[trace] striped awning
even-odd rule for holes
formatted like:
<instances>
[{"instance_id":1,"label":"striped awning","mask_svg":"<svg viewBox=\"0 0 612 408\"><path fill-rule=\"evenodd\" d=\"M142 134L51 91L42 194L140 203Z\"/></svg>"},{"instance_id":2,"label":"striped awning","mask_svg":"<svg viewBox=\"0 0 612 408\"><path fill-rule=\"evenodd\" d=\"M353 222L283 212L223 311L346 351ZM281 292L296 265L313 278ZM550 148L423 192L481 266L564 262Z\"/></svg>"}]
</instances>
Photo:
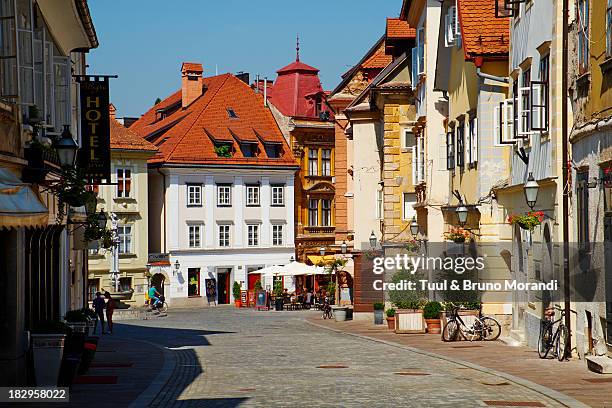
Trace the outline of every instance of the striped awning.
<instances>
[{"instance_id":1,"label":"striped awning","mask_svg":"<svg viewBox=\"0 0 612 408\"><path fill-rule=\"evenodd\" d=\"M6 168L0 167L0 228L39 227L43 227L48 225L49 212L47 208L41 201L37 194L33 191L30 185L21 181L16 175Z\"/></svg>"}]
</instances>

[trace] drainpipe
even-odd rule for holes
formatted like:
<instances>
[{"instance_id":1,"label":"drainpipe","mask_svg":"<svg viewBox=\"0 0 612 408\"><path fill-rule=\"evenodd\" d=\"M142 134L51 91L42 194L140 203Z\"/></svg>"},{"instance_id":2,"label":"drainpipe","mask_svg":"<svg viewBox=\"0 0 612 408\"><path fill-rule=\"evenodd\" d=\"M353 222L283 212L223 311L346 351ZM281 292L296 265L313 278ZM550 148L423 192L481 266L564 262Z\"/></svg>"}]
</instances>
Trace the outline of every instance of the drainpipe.
<instances>
[{"instance_id":1,"label":"drainpipe","mask_svg":"<svg viewBox=\"0 0 612 408\"><path fill-rule=\"evenodd\" d=\"M160 168L156 168L157 172L162 176L163 182L163 249L162 253L166 253L166 247L167 249L166 242L167 233L166 226L166 176L165 174L161 172Z\"/></svg>"},{"instance_id":2,"label":"drainpipe","mask_svg":"<svg viewBox=\"0 0 612 408\"><path fill-rule=\"evenodd\" d=\"M480 56L475 58L474 62L477 68L477 76L483 79L488 79L493 81L505 83L509 83L509 78L507 77L502 77L489 74L485 73L481 71L481 68L484 62L484 58Z\"/></svg>"},{"instance_id":3,"label":"drainpipe","mask_svg":"<svg viewBox=\"0 0 612 408\"><path fill-rule=\"evenodd\" d=\"M568 103L567 99L568 91L568 73L569 69L568 52L569 35L568 33L569 11L569 0L563 0L563 19L562 28L563 32L562 45L562 87L561 91L562 103L562 139L561 143L562 147L562 184L563 188L562 197L563 201L562 208L563 236L563 269L564 291L565 324L568 329L569 335L569 340L567 346L566 355L571 350L572 336L570 311L571 313L570 290L569 251L569 191L566 191L569 180L569 167L568 136Z\"/></svg>"}]
</instances>

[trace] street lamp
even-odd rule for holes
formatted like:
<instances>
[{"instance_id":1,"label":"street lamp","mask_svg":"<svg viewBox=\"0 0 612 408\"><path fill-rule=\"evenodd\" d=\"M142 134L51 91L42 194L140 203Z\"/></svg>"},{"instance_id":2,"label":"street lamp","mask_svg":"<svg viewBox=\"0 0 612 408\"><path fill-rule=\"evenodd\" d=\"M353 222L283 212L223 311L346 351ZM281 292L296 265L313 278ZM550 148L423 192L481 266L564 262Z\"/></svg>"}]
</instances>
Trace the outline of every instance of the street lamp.
<instances>
[{"instance_id":1,"label":"street lamp","mask_svg":"<svg viewBox=\"0 0 612 408\"><path fill-rule=\"evenodd\" d=\"M459 206L455 209L456 212L459 224L462 227L466 224L468 216L468 212L469 212L468 208L461 202Z\"/></svg>"},{"instance_id":2,"label":"street lamp","mask_svg":"<svg viewBox=\"0 0 612 408\"><path fill-rule=\"evenodd\" d=\"M340 247L341 248L341 252L342 254L346 254L347 252L347 245L345 241L343 241Z\"/></svg>"},{"instance_id":3,"label":"street lamp","mask_svg":"<svg viewBox=\"0 0 612 408\"><path fill-rule=\"evenodd\" d=\"M419 225L416 220L416 216L415 218L414 216L410 224L410 231L413 237L417 238L416 237L419 231Z\"/></svg>"},{"instance_id":4,"label":"street lamp","mask_svg":"<svg viewBox=\"0 0 612 408\"><path fill-rule=\"evenodd\" d=\"M98 215L97 222L98 220L98 225L100 229L104 229L106 227L107 221L108 220L106 215L102 209Z\"/></svg>"},{"instance_id":5,"label":"street lamp","mask_svg":"<svg viewBox=\"0 0 612 408\"><path fill-rule=\"evenodd\" d=\"M175 275L179 272L180 268L180 264L178 260L178 259L175 261L174 268Z\"/></svg>"},{"instance_id":6,"label":"street lamp","mask_svg":"<svg viewBox=\"0 0 612 408\"><path fill-rule=\"evenodd\" d=\"M78 148L78 146L71 134L69 125L64 125L64 129L59 140L57 140L54 146L57 152L61 167L63 168L68 167L73 167L75 164L76 155Z\"/></svg>"},{"instance_id":7,"label":"street lamp","mask_svg":"<svg viewBox=\"0 0 612 408\"><path fill-rule=\"evenodd\" d=\"M539 185L533 176L531 171L527 180L523 188L526 201L529 207L533 210L534 207L537 201L538 194L539 190Z\"/></svg>"},{"instance_id":8,"label":"street lamp","mask_svg":"<svg viewBox=\"0 0 612 408\"><path fill-rule=\"evenodd\" d=\"M290 263L294 262L295 260L294 256L291 256L290 261Z\"/></svg>"},{"instance_id":9,"label":"street lamp","mask_svg":"<svg viewBox=\"0 0 612 408\"><path fill-rule=\"evenodd\" d=\"M320 247L319 250L320 255L323 256L324 256L326 251L324 247Z\"/></svg>"},{"instance_id":10,"label":"street lamp","mask_svg":"<svg viewBox=\"0 0 612 408\"><path fill-rule=\"evenodd\" d=\"M374 235L374 231L373 230L369 238L369 242L372 249L375 249L377 244L377 239L375 233Z\"/></svg>"}]
</instances>

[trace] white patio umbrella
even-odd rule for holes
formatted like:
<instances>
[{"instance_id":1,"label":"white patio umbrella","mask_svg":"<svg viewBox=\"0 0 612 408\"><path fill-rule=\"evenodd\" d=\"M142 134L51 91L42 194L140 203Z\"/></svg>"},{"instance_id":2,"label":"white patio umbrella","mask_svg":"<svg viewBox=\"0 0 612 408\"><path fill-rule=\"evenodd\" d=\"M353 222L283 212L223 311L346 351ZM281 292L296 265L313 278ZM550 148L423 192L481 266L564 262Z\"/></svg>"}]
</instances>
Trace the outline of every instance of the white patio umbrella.
<instances>
[{"instance_id":1,"label":"white patio umbrella","mask_svg":"<svg viewBox=\"0 0 612 408\"><path fill-rule=\"evenodd\" d=\"M321 267L307 265L296 261L294 261L282 267L282 271L279 275L286 276L314 275L320 275L328 273Z\"/></svg>"}]
</instances>

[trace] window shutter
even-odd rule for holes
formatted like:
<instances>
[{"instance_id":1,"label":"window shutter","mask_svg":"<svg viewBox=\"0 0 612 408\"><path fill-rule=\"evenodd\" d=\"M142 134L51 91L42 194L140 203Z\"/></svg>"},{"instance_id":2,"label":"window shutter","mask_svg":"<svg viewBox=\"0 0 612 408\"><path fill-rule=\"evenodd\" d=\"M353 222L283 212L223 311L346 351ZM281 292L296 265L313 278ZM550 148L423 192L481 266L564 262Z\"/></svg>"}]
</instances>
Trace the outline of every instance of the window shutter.
<instances>
[{"instance_id":1,"label":"window shutter","mask_svg":"<svg viewBox=\"0 0 612 408\"><path fill-rule=\"evenodd\" d=\"M439 152L439 156L438 160L439 162L439 166L438 170L441 171L447 171L446 165L447 159L447 148L446 144L445 139L448 136L445 134L440 134L439 137L440 142L438 145Z\"/></svg>"},{"instance_id":2,"label":"window shutter","mask_svg":"<svg viewBox=\"0 0 612 408\"><path fill-rule=\"evenodd\" d=\"M418 68L418 49L419 48L415 47L413 48L412 49L412 70L411 74L412 88L416 90L418 83L418 79L417 81L419 69Z\"/></svg>"},{"instance_id":3,"label":"window shutter","mask_svg":"<svg viewBox=\"0 0 612 408\"><path fill-rule=\"evenodd\" d=\"M473 131L472 129L473 136L472 134L473 139L471 143L471 144L472 154L471 152L472 163L474 163L478 162L478 146L479 142L478 125L478 118L474 118L473 121Z\"/></svg>"},{"instance_id":4,"label":"window shutter","mask_svg":"<svg viewBox=\"0 0 612 408\"><path fill-rule=\"evenodd\" d=\"M416 143L411 149L412 151L412 158L411 162L412 174L412 184L414 185L418 184L418 151Z\"/></svg>"},{"instance_id":5,"label":"window shutter","mask_svg":"<svg viewBox=\"0 0 612 408\"><path fill-rule=\"evenodd\" d=\"M451 23L450 17L451 18L449 11L445 16L445 47L449 47L453 45L453 41L454 41Z\"/></svg>"},{"instance_id":6,"label":"window shutter","mask_svg":"<svg viewBox=\"0 0 612 408\"><path fill-rule=\"evenodd\" d=\"M518 103L518 107L514 107L518 109L518 137L525 138L529 137L531 133L531 108L530 97L531 87L519 87Z\"/></svg>"},{"instance_id":7,"label":"window shutter","mask_svg":"<svg viewBox=\"0 0 612 408\"><path fill-rule=\"evenodd\" d=\"M514 136L514 99L507 99L499 103L499 107L495 107L495 111L496 119L495 117L496 145L499 146L510 145L514 144L517 140Z\"/></svg>"},{"instance_id":8,"label":"window shutter","mask_svg":"<svg viewBox=\"0 0 612 408\"><path fill-rule=\"evenodd\" d=\"M531 129L537 131L548 131L548 100L547 96L548 92L548 87L546 82L532 81L530 90L531 100Z\"/></svg>"},{"instance_id":9,"label":"window shutter","mask_svg":"<svg viewBox=\"0 0 612 408\"><path fill-rule=\"evenodd\" d=\"M450 6L449 9L448 13L449 17L449 21L450 25L449 26L451 35L454 41L454 38L457 32L457 10L456 6Z\"/></svg>"}]
</instances>

